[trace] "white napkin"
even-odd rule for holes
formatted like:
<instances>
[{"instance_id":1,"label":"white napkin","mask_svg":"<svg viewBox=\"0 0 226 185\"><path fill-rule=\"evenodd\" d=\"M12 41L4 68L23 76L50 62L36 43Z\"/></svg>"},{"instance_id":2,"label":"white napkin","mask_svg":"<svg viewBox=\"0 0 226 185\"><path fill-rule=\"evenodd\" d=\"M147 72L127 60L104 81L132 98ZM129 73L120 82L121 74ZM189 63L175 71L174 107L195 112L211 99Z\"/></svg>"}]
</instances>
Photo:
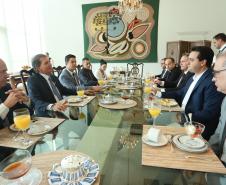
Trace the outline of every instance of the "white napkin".
<instances>
[{"instance_id":1,"label":"white napkin","mask_svg":"<svg viewBox=\"0 0 226 185\"><path fill-rule=\"evenodd\" d=\"M151 128L148 130L147 137L149 141L150 139L150 141L158 143L160 138L160 129L155 128Z\"/></svg>"}]
</instances>

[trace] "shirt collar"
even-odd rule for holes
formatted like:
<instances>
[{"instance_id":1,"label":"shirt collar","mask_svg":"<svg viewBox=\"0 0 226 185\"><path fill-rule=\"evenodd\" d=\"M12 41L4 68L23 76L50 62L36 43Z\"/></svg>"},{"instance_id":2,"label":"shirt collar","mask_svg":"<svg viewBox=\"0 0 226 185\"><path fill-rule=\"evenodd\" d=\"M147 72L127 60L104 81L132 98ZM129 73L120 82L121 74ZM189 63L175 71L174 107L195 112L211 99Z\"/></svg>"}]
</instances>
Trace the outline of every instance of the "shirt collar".
<instances>
[{"instance_id":1,"label":"shirt collar","mask_svg":"<svg viewBox=\"0 0 226 185\"><path fill-rule=\"evenodd\" d=\"M221 52L226 48L226 44L225 44L218 50Z\"/></svg>"},{"instance_id":2,"label":"shirt collar","mask_svg":"<svg viewBox=\"0 0 226 185\"><path fill-rule=\"evenodd\" d=\"M49 80L50 75L42 74L44 73L38 73L47 80Z\"/></svg>"},{"instance_id":3,"label":"shirt collar","mask_svg":"<svg viewBox=\"0 0 226 185\"><path fill-rule=\"evenodd\" d=\"M196 73L193 77L193 80L196 81L198 81L207 70L207 69L200 74L196 75Z\"/></svg>"},{"instance_id":4,"label":"shirt collar","mask_svg":"<svg viewBox=\"0 0 226 185\"><path fill-rule=\"evenodd\" d=\"M184 74L187 74L188 72L188 70L184 71Z\"/></svg>"},{"instance_id":5,"label":"shirt collar","mask_svg":"<svg viewBox=\"0 0 226 185\"><path fill-rule=\"evenodd\" d=\"M66 68L66 69L73 77L73 73L75 72L73 72Z\"/></svg>"}]
</instances>

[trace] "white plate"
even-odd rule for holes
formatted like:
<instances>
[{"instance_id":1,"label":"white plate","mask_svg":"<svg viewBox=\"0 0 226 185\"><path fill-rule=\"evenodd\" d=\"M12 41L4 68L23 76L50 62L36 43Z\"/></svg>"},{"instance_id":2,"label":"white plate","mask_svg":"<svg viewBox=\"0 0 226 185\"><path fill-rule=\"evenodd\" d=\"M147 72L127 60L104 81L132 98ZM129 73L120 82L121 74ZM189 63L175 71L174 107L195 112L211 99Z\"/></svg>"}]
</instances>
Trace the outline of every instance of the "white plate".
<instances>
[{"instance_id":1,"label":"white plate","mask_svg":"<svg viewBox=\"0 0 226 185\"><path fill-rule=\"evenodd\" d=\"M69 104L72 103L77 103L82 101L82 98L80 97L74 96L70 96L70 98L69 96L67 100Z\"/></svg>"},{"instance_id":2,"label":"white plate","mask_svg":"<svg viewBox=\"0 0 226 185\"><path fill-rule=\"evenodd\" d=\"M16 128L15 124L13 124L9 126L9 129L16 132L20 131Z\"/></svg>"},{"instance_id":3,"label":"white plate","mask_svg":"<svg viewBox=\"0 0 226 185\"><path fill-rule=\"evenodd\" d=\"M142 137L142 141L146 144L152 146L163 146L167 144L168 143L168 139L165 135L161 135L160 137L160 141L158 143L150 141L147 137L147 135L145 135Z\"/></svg>"},{"instance_id":4,"label":"white plate","mask_svg":"<svg viewBox=\"0 0 226 185\"><path fill-rule=\"evenodd\" d=\"M91 162L87 162L86 165L87 172L88 172L86 177L80 180L79 179L79 183L73 182L65 182L64 185L81 185L89 185L93 184L96 180L96 179L99 174L99 167L98 163L93 162L95 161L89 161ZM59 185L63 184L62 177L62 173L60 173L56 171L53 170L48 173L48 181L50 185Z\"/></svg>"},{"instance_id":5,"label":"white plate","mask_svg":"<svg viewBox=\"0 0 226 185\"><path fill-rule=\"evenodd\" d=\"M115 104L119 101L115 100L110 101L101 99L100 102L101 104L110 105Z\"/></svg>"},{"instance_id":6,"label":"white plate","mask_svg":"<svg viewBox=\"0 0 226 185\"><path fill-rule=\"evenodd\" d=\"M48 132L52 129L51 126L44 124L42 124L44 123L40 121L40 124L37 120L37 122L34 123L36 124L31 124L30 129L26 132L30 135L40 135Z\"/></svg>"},{"instance_id":7,"label":"white plate","mask_svg":"<svg viewBox=\"0 0 226 185\"><path fill-rule=\"evenodd\" d=\"M168 99L161 99L163 100L159 100L161 101L161 105L167 107L173 107L178 105L176 101Z\"/></svg>"},{"instance_id":8,"label":"white plate","mask_svg":"<svg viewBox=\"0 0 226 185\"><path fill-rule=\"evenodd\" d=\"M173 137L173 142L175 145L175 146L184 151L192 153L202 153L207 151L208 149L208 145L206 142L205 145L203 148L191 148L184 145L180 142L178 138L182 135L177 135Z\"/></svg>"},{"instance_id":9,"label":"white plate","mask_svg":"<svg viewBox=\"0 0 226 185\"><path fill-rule=\"evenodd\" d=\"M193 138L193 140L190 136L186 135L183 135L178 138L178 139L181 144L187 146L185 147L194 148L201 148L205 147L205 142L200 138Z\"/></svg>"}]
</instances>

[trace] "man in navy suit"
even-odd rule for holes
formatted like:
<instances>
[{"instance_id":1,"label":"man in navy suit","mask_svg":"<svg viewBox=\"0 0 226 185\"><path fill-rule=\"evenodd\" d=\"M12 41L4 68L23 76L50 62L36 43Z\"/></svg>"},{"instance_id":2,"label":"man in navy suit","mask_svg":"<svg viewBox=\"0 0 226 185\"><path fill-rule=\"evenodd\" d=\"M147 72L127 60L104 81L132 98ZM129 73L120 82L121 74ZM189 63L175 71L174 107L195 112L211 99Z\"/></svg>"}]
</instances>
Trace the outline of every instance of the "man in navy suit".
<instances>
[{"instance_id":1,"label":"man in navy suit","mask_svg":"<svg viewBox=\"0 0 226 185\"><path fill-rule=\"evenodd\" d=\"M82 68L79 73L79 77L81 82L84 86L96 86L98 85L98 81L96 77L94 75L91 69L91 64L89 59L87 58L83 58L82 64Z\"/></svg>"},{"instance_id":2,"label":"man in navy suit","mask_svg":"<svg viewBox=\"0 0 226 185\"><path fill-rule=\"evenodd\" d=\"M77 91L68 89L63 86L58 79L58 78L53 75L52 74L53 69L48 57L47 56L42 54L37 54L32 60L32 66L36 72L36 74L32 75L28 80L28 92L29 96L34 104L35 108L35 112L37 116L49 116L50 111L55 111L59 112L64 111L67 107L66 103L62 101L63 97L64 96L71 95L75 95Z\"/></svg>"},{"instance_id":3,"label":"man in navy suit","mask_svg":"<svg viewBox=\"0 0 226 185\"><path fill-rule=\"evenodd\" d=\"M194 47L189 55L190 64L189 69L192 72L196 74L191 78L189 80L184 87L176 91L162 93L158 93L158 95L164 98L173 98L177 100L186 114L192 113L192 120L199 122L205 125L205 129L203 133L203 137L208 140L214 132L217 127L219 121L221 104L224 96L223 94L217 91L216 87L212 81L213 76L211 68L213 56L214 54L211 48L204 46L197 46L199 47Z\"/></svg>"}]
</instances>

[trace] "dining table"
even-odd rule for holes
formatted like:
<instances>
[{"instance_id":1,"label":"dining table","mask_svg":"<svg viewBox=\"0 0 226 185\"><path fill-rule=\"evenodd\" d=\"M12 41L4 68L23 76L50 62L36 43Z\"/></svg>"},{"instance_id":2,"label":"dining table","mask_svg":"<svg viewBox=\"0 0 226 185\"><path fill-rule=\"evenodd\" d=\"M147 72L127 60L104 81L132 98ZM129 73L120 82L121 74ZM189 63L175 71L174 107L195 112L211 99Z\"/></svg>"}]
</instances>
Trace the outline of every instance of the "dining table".
<instances>
[{"instance_id":1,"label":"dining table","mask_svg":"<svg viewBox=\"0 0 226 185\"><path fill-rule=\"evenodd\" d=\"M136 106L120 110L105 108L99 105L99 100L103 98L103 94L97 94L95 98L90 101L86 106L78 108L78 114L77 118L72 118L66 119L54 129L47 133L30 148L31 153L35 161L34 165L38 168L39 158L40 155L40 163L44 159L46 160L45 171L43 174L42 185L48 185L47 171L52 169L52 166L55 161L51 161L51 156L48 160L48 154L64 151L69 155L71 151L79 152L88 155L99 164L100 170L96 184L113 185L174 185L189 185L193 184L202 185L206 185L208 179L206 178L207 174L216 177L221 175L218 173L212 173L203 171L171 168L169 166L163 167L142 165L142 135L144 131L144 126L152 126L153 120L147 109L144 106L144 97L142 89L135 89L130 95L130 99L136 101ZM183 128L180 117L181 113L177 111L162 111L156 120L156 126L175 128ZM113 96L119 96L122 90L113 88L108 91ZM165 156L165 160L170 161L173 153ZM150 158L158 160L158 152L154 155ZM61 159L65 157L62 152ZM157 163L161 163L160 159ZM41 157L43 154L46 157ZM4 182L3 179L0 184Z\"/></svg>"}]
</instances>

